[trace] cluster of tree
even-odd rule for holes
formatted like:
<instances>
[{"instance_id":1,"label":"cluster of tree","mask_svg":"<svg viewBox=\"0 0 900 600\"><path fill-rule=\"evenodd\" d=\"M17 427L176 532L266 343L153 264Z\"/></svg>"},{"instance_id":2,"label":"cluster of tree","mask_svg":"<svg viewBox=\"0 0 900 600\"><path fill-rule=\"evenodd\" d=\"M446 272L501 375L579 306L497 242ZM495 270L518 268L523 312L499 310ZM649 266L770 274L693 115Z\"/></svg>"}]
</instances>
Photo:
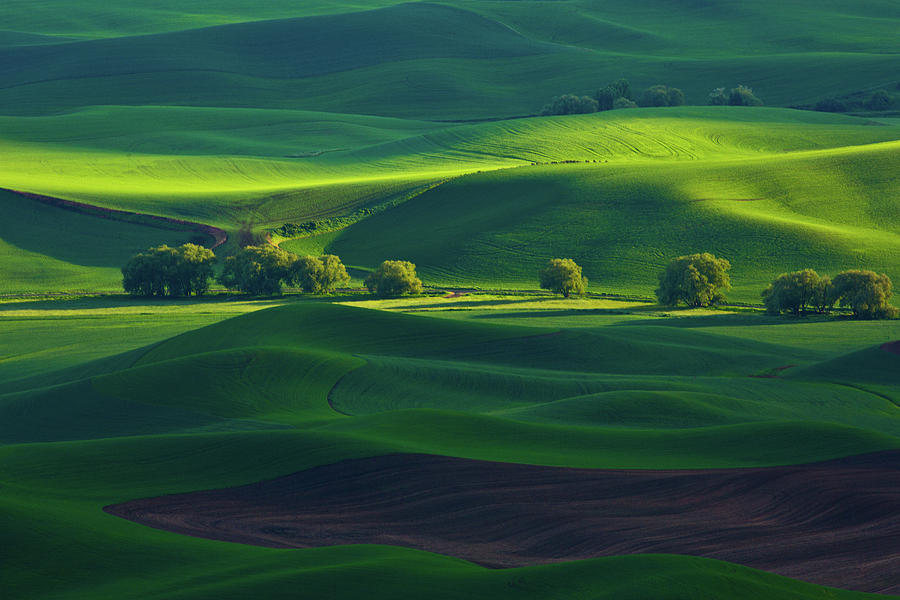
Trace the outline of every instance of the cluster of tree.
<instances>
[{"instance_id":1,"label":"cluster of tree","mask_svg":"<svg viewBox=\"0 0 900 600\"><path fill-rule=\"evenodd\" d=\"M884 89L880 89L868 95L860 93L839 98L834 97L822 99L815 104L814 110L824 112L872 111L886 111L900 108L900 95L891 93ZM900 89L900 83L897 88Z\"/></svg>"},{"instance_id":2,"label":"cluster of tree","mask_svg":"<svg viewBox=\"0 0 900 600\"><path fill-rule=\"evenodd\" d=\"M888 303L892 295L892 282L886 274L880 274L867 270L847 270L840 273L832 279L827 276L820 276L812 269L780 274L761 294L768 312L772 314L789 313L800 316L809 312L824 313L829 311L835 304L850 309L855 317L867 319L880 319L897 318L899 310Z\"/></svg>"},{"instance_id":3,"label":"cluster of tree","mask_svg":"<svg viewBox=\"0 0 900 600\"><path fill-rule=\"evenodd\" d=\"M761 294L768 312L772 314L791 313L799 316L811 311L826 313L836 304L850 309L856 318L881 319L896 318L900 311L889 303L892 293L892 283L887 275L865 270L845 270L832 279L827 276L820 276L813 269L780 274ZM659 287L654 291L660 304L675 306L682 303L692 307L704 307L725 302L725 291L731 288L729 272L730 262L706 252L674 258L659 276ZM556 258L549 261L539 274L540 287L568 297L572 294L584 294L588 281L582 274L582 268L572 260Z\"/></svg>"},{"instance_id":4,"label":"cluster of tree","mask_svg":"<svg viewBox=\"0 0 900 600\"><path fill-rule=\"evenodd\" d=\"M598 104L596 100L587 96L579 96L571 94L566 94L559 96L553 97L550 103L544 106L541 112L541 116L580 114L584 114L593 113L598 111Z\"/></svg>"},{"instance_id":5,"label":"cluster of tree","mask_svg":"<svg viewBox=\"0 0 900 600\"><path fill-rule=\"evenodd\" d=\"M236 254L226 259L218 280L224 287L253 295L276 295L282 292L282 284L299 286L306 293L328 293L349 283L350 277L340 259L333 255L324 255L320 257L308 256L300 257L275 246L246 246Z\"/></svg>"},{"instance_id":6,"label":"cluster of tree","mask_svg":"<svg viewBox=\"0 0 900 600\"><path fill-rule=\"evenodd\" d=\"M557 115L582 114L617 109L645 107L680 106L685 104L685 95L680 89L663 85L655 85L648 88L637 98L633 95L630 82L625 79L619 79L598 90L593 98L586 96L581 96L570 94L555 97L542 110L541 115Z\"/></svg>"},{"instance_id":7,"label":"cluster of tree","mask_svg":"<svg viewBox=\"0 0 900 600\"><path fill-rule=\"evenodd\" d=\"M152 248L134 256L122 267L123 287L126 292L135 296L150 297L202 295L209 289L209 280L213 274L212 264L215 258L214 253L209 249L199 245L189 243L175 248L164 245Z\"/></svg>"},{"instance_id":8,"label":"cluster of tree","mask_svg":"<svg viewBox=\"0 0 900 600\"><path fill-rule=\"evenodd\" d=\"M707 104L712 105L745 106L762 106L763 102L754 94L752 89L743 85L739 85L727 91L724 87L714 89L709 95L707 99Z\"/></svg>"},{"instance_id":9,"label":"cluster of tree","mask_svg":"<svg viewBox=\"0 0 900 600\"><path fill-rule=\"evenodd\" d=\"M303 292L319 294L331 292L350 283L349 274L339 257L334 255L312 256L299 256L272 245L246 246L225 260L217 281L226 288L253 295L279 295L283 285L299 287ZM212 264L215 258L211 250L191 243L177 248L162 246L137 254L122 268L124 289L134 296L186 296L205 293L213 276ZM385 297L422 293L423 285L416 273L416 265L408 261L385 260L364 282L371 293Z\"/></svg>"},{"instance_id":10,"label":"cluster of tree","mask_svg":"<svg viewBox=\"0 0 900 600\"><path fill-rule=\"evenodd\" d=\"M644 91L637 104L642 107L655 107L678 106L684 105L686 100L684 93L680 89L663 85L655 85Z\"/></svg>"}]
</instances>

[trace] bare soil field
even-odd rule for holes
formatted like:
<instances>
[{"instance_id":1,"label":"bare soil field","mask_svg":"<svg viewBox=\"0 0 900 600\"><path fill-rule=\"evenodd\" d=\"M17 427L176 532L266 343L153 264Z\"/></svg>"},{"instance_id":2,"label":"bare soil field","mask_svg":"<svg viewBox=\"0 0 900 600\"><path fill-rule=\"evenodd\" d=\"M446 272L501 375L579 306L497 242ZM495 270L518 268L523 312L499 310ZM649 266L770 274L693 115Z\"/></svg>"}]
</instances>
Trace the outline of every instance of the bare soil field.
<instances>
[{"instance_id":1,"label":"bare soil field","mask_svg":"<svg viewBox=\"0 0 900 600\"><path fill-rule=\"evenodd\" d=\"M156 528L211 539L283 548L296 548L348 544L384 544L404 546L460 557L489 567L504 568L602 556L641 553L677 553L721 559L820 584L871 592L900 594L900 451L888 451L814 464L766 468L699 470L591 470L499 463L426 455L390 455L342 462L240 487L142 499L104 508L109 513Z\"/></svg>"}]
</instances>

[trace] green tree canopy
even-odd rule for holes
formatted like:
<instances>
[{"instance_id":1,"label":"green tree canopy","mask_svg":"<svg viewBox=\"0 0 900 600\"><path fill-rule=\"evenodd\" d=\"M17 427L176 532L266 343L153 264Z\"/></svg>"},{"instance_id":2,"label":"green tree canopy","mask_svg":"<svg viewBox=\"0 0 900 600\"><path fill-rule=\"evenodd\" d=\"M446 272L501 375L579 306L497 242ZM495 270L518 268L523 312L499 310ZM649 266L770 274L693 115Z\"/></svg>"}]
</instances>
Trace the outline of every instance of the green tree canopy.
<instances>
[{"instance_id":1,"label":"green tree canopy","mask_svg":"<svg viewBox=\"0 0 900 600\"><path fill-rule=\"evenodd\" d=\"M124 290L133 296L180 296L201 295L208 291L209 281L213 274L212 263L215 258L212 250L195 244L185 244L179 247L171 247L164 245L152 248L131 258L122 269Z\"/></svg>"},{"instance_id":2,"label":"green tree canopy","mask_svg":"<svg viewBox=\"0 0 900 600\"><path fill-rule=\"evenodd\" d=\"M633 99L630 82L626 79L619 79L602 88L596 93L595 98L598 104L598 110L602 111L614 109L616 102L622 100L633 101ZM623 102L619 102L620 106L617 108L629 108L632 106Z\"/></svg>"},{"instance_id":3,"label":"green tree canopy","mask_svg":"<svg viewBox=\"0 0 900 600\"><path fill-rule=\"evenodd\" d=\"M709 253L702 253L678 257L670 262L666 269L659 276L659 287L655 292L660 304L674 306L681 302L693 307L707 306L725 301L724 291L731 288L728 272L731 266L727 259L720 259Z\"/></svg>"},{"instance_id":4,"label":"green tree canopy","mask_svg":"<svg viewBox=\"0 0 900 600\"><path fill-rule=\"evenodd\" d=\"M708 105L754 106L759 106L763 105L762 100L755 96L751 88L741 85L727 90L724 88L715 88L709 95L707 101Z\"/></svg>"},{"instance_id":5,"label":"green tree canopy","mask_svg":"<svg viewBox=\"0 0 900 600\"><path fill-rule=\"evenodd\" d=\"M408 261L394 260L386 260L372 273L367 277L365 284L369 291L381 297L394 297L406 294L422 294L423 286L416 273L416 265Z\"/></svg>"},{"instance_id":6,"label":"green tree canopy","mask_svg":"<svg viewBox=\"0 0 900 600\"><path fill-rule=\"evenodd\" d=\"M572 259L564 258L555 258L549 260L547 264L539 273L539 284L541 289L546 289L552 292L562 294L566 299L572 294L581 295L585 293L588 281L582 274L582 267L576 264Z\"/></svg>"},{"instance_id":7,"label":"green tree canopy","mask_svg":"<svg viewBox=\"0 0 900 600\"><path fill-rule=\"evenodd\" d=\"M803 315L811 308L817 312L824 312L829 305L827 292L831 284L829 276L820 277L817 272L811 269L780 274L762 293L762 298L769 314L779 314L783 312L789 312L795 315Z\"/></svg>"},{"instance_id":8,"label":"green tree canopy","mask_svg":"<svg viewBox=\"0 0 900 600\"><path fill-rule=\"evenodd\" d=\"M296 257L282 249L269 245L263 246L248 246L242 249L236 255L227 258L222 271L219 276L219 282L228 289L238 290L251 295L276 295L281 293L282 281L290 278L290 269Z\"/></svg>"},{"instance_id":9,"label":"green tree canopy","mask_svg":"<svg viewBox=\"0 0 900 600\"><path fill-rule=\"evenodd\" d=\"M587 96L580 96L569 94L553 97L550 103L544 106L541 112L543 116L557 115L584 114L597 112L598 108L598 104L596 100Z\"/></svg>"},{"instance_id":10,"label":"green tree canopy","mask_svg":"<svg viewBox=\"0 0 900 600\"><path fill-rule=\"evenodd\" d=\"M888 303L892 295L892 282L886 274L880 274L867 270L846 270L834 277L829 293L830 302L838 302L841 307L850 307L855 317L869 319L879 319L896 318L898 314L898 309Z\"/></svg>"},{"instance_id":11,"label":"green tree canopy","mask_svg":"<svg viewBox=\"0 0 900 600\"><path fill-rule=\"evenodd\" d=\"M308 256L299 257L291 266L290 273L290 280L300 286L306 293L330 293L338 287L348 284L350 280L349 276L339 257L332 255L324 255L320 257Z\"/></svg>"},{"instance_id":12,"label":"green tree canopy","mask_svg":"<svg viewBox=\"0 0 900 600\"><path fill-rule=\"evenodd\" d=\"M680 89L663 85L655 85L644 91L639 102L640 106L647 107L681 106L685 104L685 95Z\"/></svg>"}]
</instances>

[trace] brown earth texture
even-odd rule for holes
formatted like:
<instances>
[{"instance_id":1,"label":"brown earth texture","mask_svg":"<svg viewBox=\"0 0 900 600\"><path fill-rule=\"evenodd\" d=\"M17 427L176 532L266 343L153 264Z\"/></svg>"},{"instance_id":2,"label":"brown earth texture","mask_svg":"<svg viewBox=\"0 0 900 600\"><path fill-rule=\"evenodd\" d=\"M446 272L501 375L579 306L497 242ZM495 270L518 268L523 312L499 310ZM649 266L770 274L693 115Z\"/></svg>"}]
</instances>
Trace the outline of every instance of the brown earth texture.
<instances>
[{"instance_id":1,"label":"brown earth texture","mask_svg":"<svg viewBox=\"0 0 900 600\"><path fill-rule=\"evenodd\" d=\"M900 451L888 451L815 464L764 468L697 470L591 470L488 462L429 455L390 455L342 462L240 487L150 498L105 507L106 512L157 528L211 539L283 548L299 548L347 544L384 544L404 546L459 557L490 567L502 568L632 553L676 553L716 558L820 584L869 592L900 593Z\"/></svg>"}]
</instances>

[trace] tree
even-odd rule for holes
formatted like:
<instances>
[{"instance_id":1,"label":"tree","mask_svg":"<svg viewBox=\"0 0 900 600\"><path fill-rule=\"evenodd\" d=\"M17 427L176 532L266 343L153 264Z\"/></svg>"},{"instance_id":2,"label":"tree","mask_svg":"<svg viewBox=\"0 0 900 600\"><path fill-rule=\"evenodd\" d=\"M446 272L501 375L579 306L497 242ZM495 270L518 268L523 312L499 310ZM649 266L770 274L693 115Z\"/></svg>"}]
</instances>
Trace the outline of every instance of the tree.
<instances>
[{"instance_id":1,"label":"tree","mask_svg":"<svg viewBox=\"0 0 900 600\"><path fill-rule=\"evenodd\" d=\"M164 245L152 248L131 258L122 269L124 290L132 295L145 297L160 296L180 296L201 295L208 291L209 281L213 274L212 263L215 257L211 250L195 244L185 244L177 248Z\"/></svg>"},{"instance_id":2,"label":"tree","mask_svg":"<svg viewBox=\"0 0 900 600\"><path fill-rule=\"evenodd\" d=\"M616 108L630 108L631 106L626 105L615 107L616 102L622 99L629 101L633 101L630 82L625 79L620 79L597 91L595 98L598 103L598 111L610 110Z\"/></svg>"},{"instance_id":3,"label":"tree","mask_svg":"<svg viewBox=\"0 0 900 600\"><path fill-rule=\"evenodd\" d=\"M883 319L896 318L898 314L898 309L888 303L892 295L892 282L886 274L880 274L867 270L846 270L835 276L830 289L829 298L832 303L837 302L843 307L850 307L855 317L867 319Z\"/></svg>"},{"instance_id":4,"label":"tree","mask_svg":"<svg viewBox=\"0 0 900 600\"><path fill-rule=\"evenodd\" d=\"M675 306L681 301L692 307L706 306L725 301L724 291L731 288L728 272L731 266L727 259L719 259L709 253L703 253L678 257L670 262L666 269L659 276L659 287L655 292L660 304Z\"/></svg>"},{"instance_id":5,"label":"tree","mask_svg":"<svg viewBox=\"0 0 900 600\"><path fill-rule=\"evenodd\" d=\"M814 108L816 111L825 112L846 112L848 109L847 105L839 99L833 97L820 100L816 103Z\"/></svg>"},{"instance_id":6,"label":"tree","mask_svg":"<svg viewBox=\"0 0 900 600\"><path fill-rule=\"evenodd\" d=\"M422 294L423 286L416 273L416 265L408 261L394 260L386 260L372 273L367 277L365 284L369 291L381 297L394 297L406 294Z\"/></svg>"},{"instance_id":7,"label":"tree","mask_svg":"<svg viewBox=\"0 0 900 600\"><path fill-rule=\"evenodd\" d=\"M608 88L616 94L616 98L625 98L629 100L634 100L632 94L630 82L627 79L621 78L608 85Z\"/></svg>"},{"instance_id":8,"label":"tree","mask_svg":"<svg viewBox=\"0 0 900 600\"><path fill-rule=\"evenodd\" d=\"M598 108L598 104L596 100L587 96L580 96L568 94L554 97L548 105L545 105L541 112L541 116L558 115L583 114L597 112Z\"/></svg>"},{"instance_id":9,"label":"tree","mask_svg":"<svg viewBox=\"0 0 900 600\"><path fill-rule=\"evenodd\" d=\"M783 312L789 312L798 316L806 313L810 307L817 312L825 312L829 305L828 300L828 290L831 284L829 276L820 277L812 268L799 271L780 274L762 293L762 298L769 314L779 314Z\"/></svg>"},{"instance_id":10,"label":"tree","mask_svg":"<svg viewBox=\"0 0 900 600\"><path fill-rule=\"evenodd\" d=\"M290 278L290 268L296 257L282 249L269 245L263 246L247 246L240 250L237 254L226 259L223 269L218 278L219 282L227 288L241 291L253 295L277 295L281 293L282 281Z\"/></svg>"},{"instance_id":11,"label":"tree","mask_svg":"<svg viewBox=\"0 0 900 600\"><path fill-rule=\"evenodd\" d=\"M708 95L707 100L707 104L717 106L723 106L728 104L728 95L724 87L719 87L721 88L716 88Z\"/></svg>"},{"instance_id":12,"label":"tree","mask_svg":"<svg viewBox=\"0 0 900 600\"><path fill-rule=\"evenodd\" d=\"M655 85L645 90L642 94L639 105L643 107L652 107L681 106L685 104L685 95L680 89L663 85Z\"/></svg>"},{"instance_id":13,"label":"tree","mask_svg":"<svg viewBox=\"0 0 900 600\"><path fill-rule=\"evenodd\" d=\"M707 104L712 105L753 106L760 106L764 103L755 96L751 88L739 84L738 86L727 91L724 87L715 89L707 96Z\"/></svg>"},{"instance_id":14,"label":"tree","mask_svg":"<svg viewBox=\"0 0 900 600\"><path fill-rule=\"evenodd\" d=\"M290 269L290 280L301 287L306 293L329 293L338 287L348 284L350 279L345 267L336 255L324 255L320 257L307 256L301 257L294 261Z\"/></svg>"},{"instance_id":15,"label":"tree","mask_svg":"<svg viewBox=\"0 0 900 600\"><path fill-rule=\"evenodd\" d=\"M540 288L549 290L554 293L561 293L566 299L572 294L580 295L584 294L588 283L587 278L582 275L582 268L571 259L555 258L549 260L547 264L539 273Z\"/></svg>"},{"instance_id":16,"label":"tree","mask_svg":"<svg viewBox=\"0 0 900 600\"><path fill-rule=\"evenodd\" d=\"M668 92L666 86L662 85L655 85L645 90L642 94L639 104L643 107L661 107L668 106Z\"/></svg>"},{"instance_id":17,"label":"tree","mask_svg":"<svg viewBox=\"0 0 900 600\"><path fill-rule=\"evenodd\" d=\"M620 97L614 101L612 109L625 109L638 108L638 104L624 97Z\"/></svg>"},{"instance_id":18,"label":"tree","mask_svg":"<svg viewBox=\"0 0 900 600\"><path fill-rule=\"evenodd\" d=\"M728 98L728 104L732 106L760 106L764 103L760 99L755 96L751 88L739 84L738 86L730 90Z\"/></svg>"},{"instance_id":19,"label":"tree","mask_svg":"<svg viewBox=\"0 0 900 600\"><path fill-rule=\"evenodd\" d=\"M669 87L667 90L668 102L668 106L683 106L686 102L686 98L684 93L681 89L673 87Z\"/></svg>"},{"instance_id":20,"label":"tree","mask_svg":"<svg viewBox=\"0 0 900 600\"><path fill-rule=\"evenodd\" d=\"M869 110L880 111L889 110L893 104L893 100L890 95L886 90L879 90L874 92L865 105Z\"/></svg>"}]
</instances>

